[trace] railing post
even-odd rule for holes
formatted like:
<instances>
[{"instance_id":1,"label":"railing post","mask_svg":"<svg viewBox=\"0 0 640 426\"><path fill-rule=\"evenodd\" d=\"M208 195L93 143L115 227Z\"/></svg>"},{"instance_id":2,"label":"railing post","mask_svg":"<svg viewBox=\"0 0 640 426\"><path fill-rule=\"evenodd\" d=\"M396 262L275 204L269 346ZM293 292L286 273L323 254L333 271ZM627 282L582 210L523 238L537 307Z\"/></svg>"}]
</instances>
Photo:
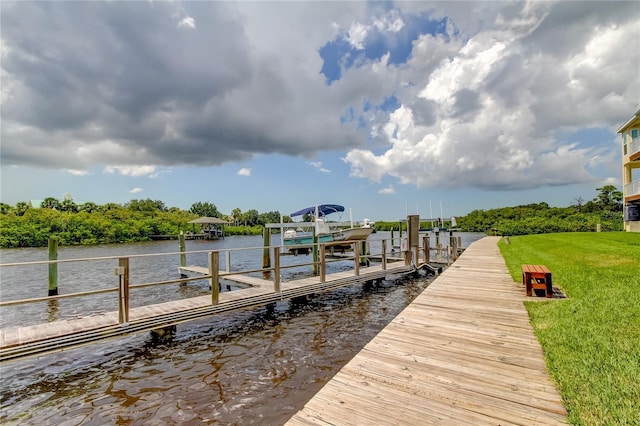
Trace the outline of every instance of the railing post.
<instances>
[{"instance_id":1,"label":"railing post","mask_svg":"<svg viewBox=\"0 0 640 426\"><path fill-rule=\"evenodd\" d=\"M451 239L452 253L452 259L453 261L457 260L458 256L458 242L457 237L453 237L452 235Z\"/></svg>"},{"instance_id":2,"label":"railing post","mask_svg":"<svg viewBox=\"0 0 640 426\"><path fill-rule=\"evenodd\" d=\"M280 266L280 247L274 246L273 250L274 254L274 293L281 293Z\"/></svg>"},{"instance_id":3,"label":"railing post","mask_svg":"<svg viewBox=\"0 0 640 426\"><path fill-rule=\"evenodd\" d=\"M367 246L367 242L363 240L360 244L361 248L360 264L365 267L367 264L368 257L367 256L371 253L368 253Z\"/></svg>"},{"instance_id":4,"label":"railing post","mask_svg":"<svg viewBox=\"0 0 640 426\"><path fill-rule=\"evenodd\" d=\"M326 281L326 248L325 244L321 244L320 247L320 282L323 283Z\"/></svg>"},{"instance_id":5,"label":"railing post","mask_svg":"<svg viewBox=\"0 0 640 426\"><path fill-rule=\"evenodd\" d=\"M262 268L270 268L271 264L270 259L270 253L269 249L270 243L270 229L264 226L263 231L263 251Z\"/></svg>"},{"instance_id":6,"label":"railing post","mask_svg":"<svg viewBox=\"0 0 640 426\"><path fill-rule=\"evenodd\" d=\"M382 240L382 269L385 270L387 269L386 244L386 240ZM393 246L393 241L392 244Z\"/></svg>"},{"instance_id":7,"label":"railing post","mask_svg":"<svg viewBox=\"0 0 640 426\"><path fill-rule=\"evenodd\" d=\"M213 251L209 253L209 267L210 283L212 294L212 305L217 305L219 302L219 293L220 289L219 284L219 251Z\"/></svg>"},{"instance_id":8,"label":"railing post","mask_svg":"<svg viewBox=\"0 0 640 426\"><path fill-rule=\"evenodd\" d=\"M360 248L358 243L357 242L353 242L354 249L354 272L355 276L359 276L360 274L359 265L360 267Z\"/></svg>"},{"instance_id":9,"label":"railing post","mask_svg":"<svg viewBox=\"0 0 640 426\"><path fill-rule=\"evenodd\" d=\"M430 263L430 248L429 246L430 242L430 238L427 234L427 236L423 236L423 240L424 256L423 254L424 263Z\"/></svg>"},{"instance_id":10,"label":"railing post","mask_svg":"<svg viewBox=\"0 0 640 426\"><path fill-rule=\"evenodd\" d=\"M313 273L314 275L318 275L318 251L319 239L314 230L313 235L313 244L312 248L313 262Z\"/></svg>"},{"instance_id":11,"label":"railing post","mask_svg":"<svg viewBox=\"0 0 640 426\"><path fill-rule=\"evenodd\" d=\"M117 273L119 277L119 323L122 324L128 323L129 319L129 258L119 258L119 266L117 270Z\"/></svg>"}]
</instances>

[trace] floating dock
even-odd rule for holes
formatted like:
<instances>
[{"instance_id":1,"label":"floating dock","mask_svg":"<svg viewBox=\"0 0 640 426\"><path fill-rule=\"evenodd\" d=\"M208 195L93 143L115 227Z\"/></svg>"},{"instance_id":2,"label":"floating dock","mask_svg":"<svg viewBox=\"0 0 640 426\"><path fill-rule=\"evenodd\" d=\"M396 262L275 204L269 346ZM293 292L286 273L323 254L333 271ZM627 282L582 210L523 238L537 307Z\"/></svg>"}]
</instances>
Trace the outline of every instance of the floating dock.
<instances>
[{"instance_id":1,"label":"floating dock","mask_svg":"<svg viewBox=\"0 0 640 426\"><path fill-rule=\"evenodd\" d=\"M514 282L497 247L498 237L487 237L470 245L461 257L440 276L346 365L296 414L289 420L288 425L356 425L371 424L422 425L440 424L447 425L544 425L567 424L567 413L560 396L547 372L541 347L535 336L523 303L525 297L521 282Z\"/></svg>"}]
</instances>

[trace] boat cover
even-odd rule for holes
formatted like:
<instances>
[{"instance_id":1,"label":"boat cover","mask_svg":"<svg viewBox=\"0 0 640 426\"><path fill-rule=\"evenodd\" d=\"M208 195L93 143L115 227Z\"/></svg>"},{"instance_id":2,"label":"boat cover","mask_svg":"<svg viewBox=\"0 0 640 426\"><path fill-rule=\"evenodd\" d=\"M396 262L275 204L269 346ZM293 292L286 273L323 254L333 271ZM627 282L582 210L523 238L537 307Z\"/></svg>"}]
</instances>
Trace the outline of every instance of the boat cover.
<instances>
[{"instance_id":1,"label":"boat cover","mask_svg":"<svg viewBox=\"0 0 640 426\"><path fill-rule=\"evenodd\" d=\"M344 212L345 208L343 206L335 204L323 204L317 206L319 216L325 216L332 213L339 212ZM291 217L299 216L307 214L311 214L315 215L316 211L316 206L312 206L298 211L290 214Z\"/></svg>"}]
</instances>

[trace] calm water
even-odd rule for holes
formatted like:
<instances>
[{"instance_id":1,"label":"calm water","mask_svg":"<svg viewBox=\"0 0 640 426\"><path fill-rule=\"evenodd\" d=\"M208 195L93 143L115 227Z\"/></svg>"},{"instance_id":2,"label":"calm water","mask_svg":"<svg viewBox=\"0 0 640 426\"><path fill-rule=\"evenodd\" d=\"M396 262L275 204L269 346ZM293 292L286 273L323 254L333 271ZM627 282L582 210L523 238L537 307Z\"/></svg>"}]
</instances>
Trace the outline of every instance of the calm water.
<instances>
[{"instance_id":1,"label":"calm water","mask_svg":"<svg viewBox=\"0 0 640 426\"><path fill-rule=\"evenodd\" d=\"M387 281L371 286L356 285L322 294L305 304L284 301L269 309L265 307L203 319L178 326L178 333L171 343L154 344L146 333L64 352L1 365L1 421L6 424L34 423L75 425L86 424L282 424L299 409L348 361L428 285L430 279L424 278ZM105 259L97 264L84 262L60 265L60 289L72 285L74 291L115 286L113 268L118 261ZM41 265L18 273L19 268L3 268L0 283L2 301L37 296L46 291L47 267ZM2 310L3 327L70 317L89 309L84 303L61 303L54 311L47 304L32 309ZM59 258L63 259L176 251L177 241L144 244L69 248L61 248ZM131 259L132 283L166 280L177 277L178 255ZM176 284L155 288L155 292L136 294L137 304L145 304L208 293L207 283L195 283L182 288ZM187 251L229 247L260 247L261 237L230 237L218 242L187 241ZM1 263L46 259L46 249L0 250ZM106 295L100 303L91 302L92 306L108 311L115 310L115 295ZM237 259L244 269L262 261L260 251ZM206 264L206 253L189 255L188 264ZM311 260L307 256L288 256L281 261L290 265ZM463 246L483 236L479 234L463 234ZM379 232L373 236L372 249L375 253L375 240L389 236ZM331 267L346 267L338 263Z\"/></svg>"}]
</instances>

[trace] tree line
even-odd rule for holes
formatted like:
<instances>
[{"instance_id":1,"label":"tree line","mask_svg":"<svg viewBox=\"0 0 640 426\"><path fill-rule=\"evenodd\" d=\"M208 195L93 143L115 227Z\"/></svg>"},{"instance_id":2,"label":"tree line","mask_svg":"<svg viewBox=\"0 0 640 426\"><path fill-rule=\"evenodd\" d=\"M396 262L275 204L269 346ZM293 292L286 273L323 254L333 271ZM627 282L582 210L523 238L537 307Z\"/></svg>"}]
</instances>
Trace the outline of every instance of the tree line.
<instances>
[{"instance_id":1,"label":"tree line","mask_svg":"<svg viewBox=\"0 0 640 426\"><path fill-rule=\"evenodd\" d=\"M606 185L597 189L598 195L593 200L585 202L581 197L577 197L572 205L565 207L551 207L545 202L486 210L475 210L463 217L457 218L458 226L465 231L493 233L499 235L520 235L561 232L584 232L595 231L599 224L602 231L623 231L622 204L623 194L612 185Z\"/></svg>"},{"instance_id":2,"label":"tree line","mask_svg":"<svg viewBox=\"0 0 640 426\"><path fill-rule=\"evenodd\" d=\"M123 204L111 203L101 205L91 202L79 204L70 199L60 200L49 196L41 202L38 207L26 202L20 202L13 206L0 202L0 248L47 246L50 235L57 235L61 245L85 245L150 241L153 235L176 235L180 232L199 231L196 226L187 222L202 216L215 217L229 222L225 227L226 235L247 235L260 234L265 223L280 222L280 212L272 211L261 213L254 209L246 211L236 208L228 215L222 214L214 203L206 202L195 202L188 211L173 207L168 207L161 200L135 199ZM290 217L285 217L284 221L290 221Z\"/></svg>"},{"instance_id":3,"label":"tree line","mask_svg":"<svg viewBox=\"0 0 640 426\"><path fill-rule=\"evenodd\" d=\"M187 232L194 230L194 226L187 222L202 216L215 217L229 222L224 231L228 235L257 235L262 233L263 226L268 223L277 223L282 219L279 211L273 211L261 213L254 209L243 211L237 207L228 215L222 214L212 202L195 202L187 212L174 206L169 208L160 200L134 199L124 204L110 203L99 205L92 202L77 204L71 199L59 200L49 196L37 207L21 201L14 206L0 202L0 248L47 246L50 235L57 235L61 245L82 245L150 241L152 235L177 235L180 231ZM599 223L602 231L618 231L623 229L622 213L622 193L612 185L606 185L598 189L598 197L586 202L578 196L570 207L551 207L545 202L487 210L476 210L456 219L459 231L494 233L500 235L518 235L554 232L575 232L594 231ZM380 230L399 229L398 223L377 221L376 228ZM284 215L284 222L291 222L291 218ZM445 222L439 226L449 227L451 223ZM428 223L422 223L422 227L430 227Z\"/></svg>"}]
</instances>

